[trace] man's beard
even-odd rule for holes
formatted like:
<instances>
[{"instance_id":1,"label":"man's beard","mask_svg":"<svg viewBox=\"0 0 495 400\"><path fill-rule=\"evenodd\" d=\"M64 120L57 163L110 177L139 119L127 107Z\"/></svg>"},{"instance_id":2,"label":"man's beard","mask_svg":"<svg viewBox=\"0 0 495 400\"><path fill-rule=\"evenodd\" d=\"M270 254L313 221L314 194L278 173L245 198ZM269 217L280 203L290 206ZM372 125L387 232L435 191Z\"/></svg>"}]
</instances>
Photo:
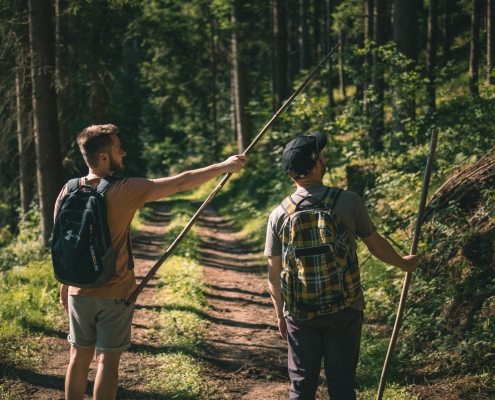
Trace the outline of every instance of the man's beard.
<instances>
[{"instance_id":1,"label":"man's beard","mask_svg":"<svg viewBox=\"0 0 495 400\"><path fill-rule=\"evenodd\" d=\"M116 173L120 172L124 170L124 164L122 160L121 161L120 163L117 163L113 157L111 156L113 155L109 155L110 161L109 168L112 172Z\"/></svg>"}]
</instances>

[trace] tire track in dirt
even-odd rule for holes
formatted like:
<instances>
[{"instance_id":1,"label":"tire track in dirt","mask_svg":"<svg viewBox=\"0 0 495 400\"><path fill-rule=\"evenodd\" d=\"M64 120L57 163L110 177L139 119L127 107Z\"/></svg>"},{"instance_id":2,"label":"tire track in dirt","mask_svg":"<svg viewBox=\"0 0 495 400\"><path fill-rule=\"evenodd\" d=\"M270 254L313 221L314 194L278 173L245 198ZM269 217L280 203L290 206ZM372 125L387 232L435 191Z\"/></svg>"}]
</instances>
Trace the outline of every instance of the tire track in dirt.
<instances>
[{"instance_id":1,"label":"tire track in dirt","mask_svg":"<svg viewBox=\"0 0 495 400\"><path fill-rule=\"evenodd\" d=\"M258 400L262 399L279 400L288 399L289 383L287 372L287 344L279 337L275 314L267 287L266 270L266 258L257 253L251 252L247 243L228 221L223 220L212 207L208 207L199 220L199 236L201 240L201 263L204 269L205 282L209 287L207 295L209 305L208 316L211 328L205 338L205 352L208 365L206 378L216 385L219 390L218 399L231 399Z\"/></svg>"}]
</instances>

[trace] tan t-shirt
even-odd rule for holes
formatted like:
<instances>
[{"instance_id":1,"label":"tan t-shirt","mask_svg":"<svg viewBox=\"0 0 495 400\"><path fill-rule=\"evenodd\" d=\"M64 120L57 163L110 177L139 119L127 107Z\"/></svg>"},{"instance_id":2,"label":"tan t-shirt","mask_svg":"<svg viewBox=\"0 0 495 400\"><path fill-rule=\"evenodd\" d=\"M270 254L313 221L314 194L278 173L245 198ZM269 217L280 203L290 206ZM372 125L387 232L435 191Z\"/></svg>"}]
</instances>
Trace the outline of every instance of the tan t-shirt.
<instances>
[{"instance_id":1,"label":"tan t-shirt","mask_svg":"<svg viewBox=\"0 0 495 400\"><path fill-rule=\"evenodd\" d=\"M105 197L107 204L107 214L113 249L118 250L116 268L115 274L105 286L98 288L85 288L69 287L69 295L86 296L92 296L101 298L122 299L126 299L136 289L136 284L134 270L128 268L129 257L127 235L132 220L136 211L144 206L153 190L154 182L148 179L140 178L127 178L115 182L105 191ZM95 187L99 184L99 179L87 180L85 176L80 184L90 185ZM55 210L57 210L61 199L67 192L67 184L62 190L57 200Z\"/></svg>"}]
</instances>

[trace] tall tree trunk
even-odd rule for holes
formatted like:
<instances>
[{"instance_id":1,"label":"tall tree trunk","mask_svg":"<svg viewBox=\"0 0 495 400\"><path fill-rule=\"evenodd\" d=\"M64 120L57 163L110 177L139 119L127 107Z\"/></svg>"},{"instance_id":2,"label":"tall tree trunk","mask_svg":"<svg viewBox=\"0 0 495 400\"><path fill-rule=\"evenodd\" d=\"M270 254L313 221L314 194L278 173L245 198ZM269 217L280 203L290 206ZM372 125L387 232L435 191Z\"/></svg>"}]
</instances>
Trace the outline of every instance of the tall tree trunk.
<instances>
[{"instance_id":1,"label":"tall tree trunk","mask_svg":"<svg viewBox=\"0 0 495 400\"><path fill-rule=\"evenodd\" d=\"M416 62L418 57L418 0L411 0L407 1L399 0L393 0L394 12L393 35L398 51L404 54L407 58ZM415 100L403 92L404 88L397 84L394 88L393 131L391 145L391 150L400 150L401 146L399 138L401 134L403 138L408 139L404 120L415 120ZM409 68L413 68L412 64Z\"/></svg>"},{"instance_id":2,"label":"tall tree trunk","mask_svg":"<svg viewBox=\"0 0 495 400\"><path fill-rule=\"evenodd\" d=\"M345 34L341 29L338 34L339 40L341 44L339 48L339 57L338 61L339 75L339 89L340 95L343 100L346 96L345 89L346 84L345 79L344 65L343 52L345 36Z\"/></svg>"},{"instance_id":3,"label":"tall tree trunk","mask_svg":"<svg viewBox=\"0 0 495 400\"><path fill-rule=\"evenodd\" d=\"M243 5L241 0L233 0L232 25L233 25L232 40L232 62L233 73L235 105L236 115L238 150L241 154L249 145L251 140L251 132L250 121L248 111L247 82L246 84L247 77L245 65L242 56L242 48L240 45L239 35L240 25L243 21L242 16L242 9Z\"/></svg>"},{"instance_id":4,"label":"tall tree trunk","mask_svg":"<svg viewBox=\"0 0 495 400\"><path fill-rule=\"evenodd\" d=\"M106 67L107 35L106 31L108 8L108 0L92 0L91 28L90 67L91 74L90 93L90 118L92 124L103 124L108 123L108 118L109 96L106 81L107 70Z\"/></svg>"},{"instance_id":5,"label":"tall tree trunk","mask_svg":"<svg viewBox=\"0 0 495 400\"><path fill-rule=\"evenodd\" d=\"M443 32L443 63L446 64L451 58L452 34L451 17L453 0L444 0L444 5Z\"/></svg>"},{"instance_id":6,"label":"tall tree trunk","mask_svg":"<svg viewBox=\"0 0 495 400\"><path fill-rule=\"evenodd\" d=\"M18 140L20 187L21 215L24 219L24 217L30 209L32 204L35 199L37 190L36 155L33 127L32 102L32 92L30 71L29 64L29 41L28 8L27 0L14 0L14 5L15 23L14 27L17 38L17 49L15 83L16 89L17 136Z\"/></svg>"},{"instance_id":7,"label":"tall tree trunk","mask_svg":"<svg viewBox=\"0 0 495 400\"><path fill-rule=\"evenodd\" d=\"M218 23L216 18L209 8L210 30L211 64L212 90L211 93L212 109L213 147L213 159L218 159L220 151L220 146L218 138L218 89L218 70L217 47L217 39Z\"/></svg>"},{"instance_id":8,"label":"tall tree trunk","mask_svg":"<svg viewBox=\"0 0 495 400\"><path fill-rule=\"evenodd\" d=\"M372 53L372 83L374 94L374 101L371 106L371 128L372 146L375 151L382 151L384 147L382 140L384 129L384 95L385 87L383 65L375 48ZM374 28L373 37L376 46L383 46L387 40L387 31L386 27L387 15L387 4L386 0L375 0L373 24Z\"/></svg>"},{"instance_id":9,"label":"tall tree trunk","mask_svg":"<svg viewBox=\"0 0 495 400\"><path fill-rule=\"evenodd\" d=\"M374 0L365 0L365 24L364 37L365 41L373 41L373 20L374 4ZM372 64L372 60L371 53L367 52L364 57L365 71L365 76L363 82L363 98L364 110L365 114L368 114L368 88L370 77L370 72Z\"/></svg>"},{"instance_id":10,"label":"tall tree trunk","mask_svg":"<svg viewBox=\"0 0 495 400\"><path fill-rule=\"evenodd\" d=\"M231 91L230 89L231 97L230 117L231 127L231 133L232 131L231 142L233 143L237 142L238 133L237 132L237 122L236 117L237 119L236 102L236 93L235 74L234 69L232 66L231 73Z\"/></svg>"},{"instance_id":11,"label":"tall tree trunk","mask_svg":"<svg viewBox=\"0 0 495 400\"><path fill-rule=\"evenodd\" d=\"M478 96L479 94L478 83L479 77L479 73L480 41L479 43L480 33L481 7L481 0L472 0L471 29L470 53L469 66L469 85L470 91L473 96Z\"/></svg>"},{"instance_id":12,"label":"tall tree trunk","mask_svg":"<svg viewBox=\"0 0 495 400\"><path fill-rule=\"evenodd\" d=\"M288 47L287 22L287 7L286 0L272 0L273 39L273 52L272 69L273 91L273 99L274 111L279 110L285 100L289 97L288 78L288 55L287 51Z\"/></svg>"},{"instance_id":13,"label":"tall tree trunk","mask_svg":"<svg viewBox=\"0 0 495 400\"><path fill-rule=\"evenodd\" d=\"M60 135L61 150L61 154L64 166L64 174L67 179L68 177L67 163L64 161L67 155L69 143L69 39L68 16L68 0L55 0L56 22L56 58L55 62L56 66L56 81L57 101L58 119Z\"/></svg>"},{"instance_id":14,"label":"tall tree trunk","mask_svg":"<svg viewBox=\"0 0 495 400\"><path fill-rule=\"evenodd\" d=\"M335 114L334 110L335 106L335 100L333 95L332 66L332 59L331 56L328 60L327 69L327 89L329 101L329 110L330 120L333 120ZM326 49L325 53L328 54L333 46L331 43L330 28L331 30L331 15L333 11L333 5L331 0L326 0L325 23L325 45Z\"/></svg>"},{"instance_id":15,"label":"tall tree trunk","mask_svg":"<svg viewBox=\"0 0 495 400\"><path fill-rule=\"evenodd\" d=\"M435 72L437 57L437 43L438 21L437 8L438 10L438 0L429 0L428 24L427 41L427 53L426 66L428 81L428 104L431 110L435 110L436 95L435 84Z\"/></svg>"},{"instance_id":16,"label":"tall tree trunk","mask_svg":"<svg viewBox=\"0 0 495 400\"><path fill-rule=\"evenodd\" d=\"M308 37L307 14L307 6L308 0L299 0L299 38L300 60L300 70L308 69L309 65L309 42Z\"/></svg>"},{"instance_id":17,"label":"tall tree trunk","mask_svg":"<svg viewBox=\"0 0 495 400\"><path fill-rule=\"evenodd\" d=\"M322 59L324 47L322 43L322 34L321 36L322 27L324 24L323 20L324 14L322 9L323 7L322 0L314 0L313 5L314 3L313 10L313 27L314 47L314 51L316 62Z\"/></svg>"},{"instance_id":18,"label":"tall tree trunk","mask_svg":"<svg viewBox=\"0 0 495 400\"><path fill-rule=\"evenodd\" d=\"M487 77L486 82L487 86L492 85L492 77L493 65L495 49L495 0L487 0Z\"/></svg>"},{"instance_id":19,"label":"tall tree trunk","mask_svg":"<svg viewBox=\"0 0 495 400\"><path fill-rule=\"evenodd\" d=\"M60 140L57 115L57 102L54 84L54 50L52 46L54 39L52 29L51 0L28 0L29 16L29 28L33 101L33 107L37 169L38 191L41 214L41 226L43 245L48 247L53 225L53 216L55 201L64 183L60 144Z\"/></svg>"}]
</instances>

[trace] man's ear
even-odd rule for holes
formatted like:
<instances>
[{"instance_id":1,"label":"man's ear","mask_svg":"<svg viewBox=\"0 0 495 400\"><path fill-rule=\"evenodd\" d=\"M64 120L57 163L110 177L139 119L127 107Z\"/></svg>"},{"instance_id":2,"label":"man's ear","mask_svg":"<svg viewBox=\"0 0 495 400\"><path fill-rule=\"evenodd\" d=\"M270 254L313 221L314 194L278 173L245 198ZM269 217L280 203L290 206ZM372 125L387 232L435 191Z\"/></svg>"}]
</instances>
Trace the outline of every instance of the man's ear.
<instances>
[{"instance_id":1,"label":"man's ear","mask_svg":"<svg viewBox=\"0 0 495 400\"><path fill-rule=\"evenodd\" d=\"M100 152L98 156L99 156L98 159L99 157L99 162L107 162L109 158L107 153L101 152Z\"/></svg>"}]
</instances>

